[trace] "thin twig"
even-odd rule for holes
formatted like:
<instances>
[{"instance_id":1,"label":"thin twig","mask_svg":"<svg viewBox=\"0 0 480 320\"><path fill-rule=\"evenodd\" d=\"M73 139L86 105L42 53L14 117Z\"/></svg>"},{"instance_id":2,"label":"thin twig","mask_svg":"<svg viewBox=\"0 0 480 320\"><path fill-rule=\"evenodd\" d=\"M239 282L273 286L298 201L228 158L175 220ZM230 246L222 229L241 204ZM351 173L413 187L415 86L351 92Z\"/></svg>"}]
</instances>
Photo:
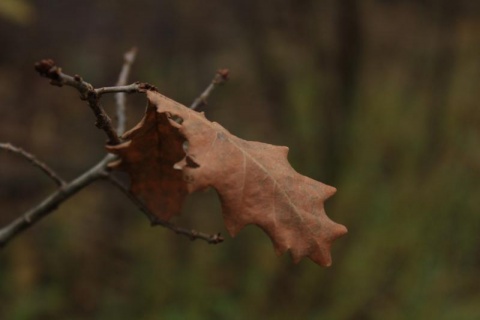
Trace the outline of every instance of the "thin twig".
<instances>
[{"instance_id":1,"label":"thin twig","mask_svg":"<svg viewBox=\"0 0 480 320\"><path fill-rule=\"evenodd\" d=\"M208 87L202 93L199 97L197 97L191 105L190 108L194 110L202 106L207 105L207 100L212 91L218 86L224 84L229 78L229 70L227 69L219 69L216 73Z\"/></svg>"},{"instance_id":2,"label":"thin twig","mask_svg":"<svg viewBox=\"0 0 480 320\"><path fill-rule=\"evenodd\" d=\"M0 143L0 148L13 153L18 154L30 162L34 166L38 168L43 172L50 178L60 187L64 186L67 183L63 179L44 163L39 160L33 155L25 151L24 150L9 143Z\"/></svg>"},{"instance_id":3,"label":"thin twig","mask_svg":"<svg viewBox=\"0 0 480 320\"><path fill-rule=\"evenodd\" d=\"M104 131L109 139L108 144L111 145L116 145L122 142L121 141L112 125L112 121L99 102L101 95L105 93L132 92L144 92L147 90L155 90L154 86L144 83L136 83L127 86L113 87L108 87L96 89L89 83L85 81L78 75L72 76L63 73L61 68L55 65L54 61L50 59L45 59L36 63L35 66L36 71L42 76L49 78L52 85L61 86L66 85L76 88L80 93L82 99L87 101L90 107L97 119L96 126Z\"/></svg>"},{"instance_id":4,"label":"thin twig","mask_svg":"<svg viewBox=\"0 0 480 320\"><path fill-rule=\"evenodd\" d=\"M28 211L23 215L12 222L8 225L0 229L0 247L4 246L17 235L21 233L52 212L61 204L69 198L88 185L97 180L105 178L108 174L107 168L107 164L115 158L113 154L109 154L101 160L101 161L72 181L64 185L45 199L38 205Z\"/></svg>"},{"instance_id":5,"label":"thin twig","mask_svg":"<svg viewBox=\"0 0 480 320\"><path fill-rule=\"evenodd\" d=\"M115 94L116 102L117 129L117 133L120 137L124 133L126 125L126 94L123 92L119 92ZM126 85L127 83L131 67L136 57L137 50L135 47L125 53L124 58L124 63L117 82L117 87Z\"/></svg>"},{"instance_id":6,"label":"thin twig","mask_svg":"<svg viewBox=\"0 0 480 320\"><path fill-rule=\"evenodd\" d=\"M122 143L112 126L111 120L99 103L99 98L93 86L89 83L84 81L80 76L76 75L73 77L63 73L61 68L56 66L54 61L50 59L45 59L35 64L35 69L42 76L49 78L52 85L60 86L67 85L76 88L80 93L82 99L87 100L88 104L95 115L97 119L95 125L104 131L109 139L108 144L115 145Z\"/></svg>"},{"instance_id":7,"label":"thin twig","mask_svg":"<svg viewBox=\"0 0 480 320\"><path fill-rule=\"evenodd\" d=\"M140 92L141 90L141 84L139 83L132 83L134 84L120 86L108 87L104 87L96 89L94 91L97 95L99 97L104 94L111 93L119 94L124 93L131 93Z\"/></svg>"},{"instance_id":8,"label":"thin twig","mask_svg":"<svg viewBox=\"0 0 480 320\"><path fill-rule=\"evenodd\" d=\"M40 168L61 187L45 199L39 204L6 226L0 229L0 247L4 246L12 239L55 210L61 204L86 186L97 180L106 178L126 194L128 198L150 218L152 225L160 225L173 231L178 234L184 235L192 240L201 239L213 244L219 243L224 240L220 233L212 235L178 227L169 222L158 219L141 201L134 196L117 180L109 175L107 164L116 158L116 155L109 154L94 166L69 183L66 183L44 164L37 160L34 156L8 144L0 144L1 148L20 154ZM113 145L122 143L113 127L110 119L99 103L100 98L104 93L143 92L150 90L156 90L156 88L146 83L136 83L129 85L124 84L135 55L133 50L125 56L125 64L119 79L119 86L113 87L107 87L95 89L91 84L85 81L78 75L72 76L62 73L61 68L57 67L52 60L43 60L35 64L35 69L43 76L49 78L52 85L62 86L66 85L76 88L80 93L82 99L87 101L97 119L96 127L104 130L109 139L108 144ZM219 70L209 86L192 105L192 110L205 103L214 88L228 79L228 70ZM124 113L120 106L125 103L120 99L118 103L118 113ZM124 126L119 124L118 132L123 132ZM119 123L125 120L119 118Z\"/></svg>"},{"instance_id":9,"label":"thin twig","mask_svg":"<svg viewBox=\"0 0 480 320\"><path fill-rule=\"evenodd\" d=\"M177 234L183 235L187 237L192 240L200 239L206 241L210 244L217 244L223 242L224 240L220 233L214 234L208 234L189 229L179 227L170 222L158 218L144 205L145 204L136 197L117 179L111 175L109 175L108 180L127 196L149 219L151 221L151 225L155 226L159 225L171 230Z\"/></svg>"}]
</instances>

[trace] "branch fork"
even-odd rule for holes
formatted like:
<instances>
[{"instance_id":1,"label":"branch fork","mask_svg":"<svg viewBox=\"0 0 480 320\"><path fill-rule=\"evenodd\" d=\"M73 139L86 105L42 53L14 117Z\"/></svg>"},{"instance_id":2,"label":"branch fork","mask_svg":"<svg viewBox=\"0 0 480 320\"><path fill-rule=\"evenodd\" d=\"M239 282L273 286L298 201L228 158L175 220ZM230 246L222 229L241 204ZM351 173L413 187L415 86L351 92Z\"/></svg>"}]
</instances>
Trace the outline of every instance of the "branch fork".
<instances>
[{"instance_id":1,"label":"branch fork","mask_svg":"<svg viewBox=\"0 0 480 320\"><path fill-rule=\"evenodd\" d=\"M214 234L208 234L189 229L179 227L170 222L158 219L154 214L119 181L112 175L108 165L118 158L112 154L107 154L102 160L70 182L66 182L52 169L33 155L9 143L0 143L0 149L19 155L38 168L56 184L58 188L41 202L7 225L0 229L0 247L5 246L8 242L51 213L61 204L85 187L98 180L107 180L125 194L150 220L152 226L162 226L180 235L185 236L191 240L201 239L210 244L217 244L225 241L220 233ZM80 98L86 101L96 118L96 127L103 130L108 138L107 145L116 145L122 143L121 136L125 130L125 93L144 93L148 91L158 91L155 87L147 83L137 82L126 85L131 66L135 60L137 49L133 48L124 55L124 63L116 86L96 88L77 74L73 76L63 73L61 68L57 66L52 59L45 59L35 64L35 70L42 76L50 79L50 84L60 87L67 86L75 88L80 94ZM192 103L191 108L193 109L206 104L207 99L215 87L225 83L228 79L228 69L220 69L215 75L207 89ZM112 121L101 105L100 100L103 95L112 93L116 95L117 116L117 127L113 126Z\"/></svg>"}]
</instances>

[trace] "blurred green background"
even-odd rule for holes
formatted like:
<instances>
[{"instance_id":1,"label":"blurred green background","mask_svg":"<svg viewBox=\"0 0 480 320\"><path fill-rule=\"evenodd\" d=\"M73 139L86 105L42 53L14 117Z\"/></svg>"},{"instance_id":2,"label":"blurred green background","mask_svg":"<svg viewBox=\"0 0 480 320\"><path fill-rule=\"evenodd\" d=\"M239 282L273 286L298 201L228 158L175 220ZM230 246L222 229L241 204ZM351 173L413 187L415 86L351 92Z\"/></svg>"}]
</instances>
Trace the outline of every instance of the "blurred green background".
<instances>
[{"instance_id":1,"label":"blurred green background","mask_svg":"<svg viewBox=\"0 0 480 320\"><path fill-rule=\"evenodd\" d=\"M94 117L73 89L52 87L32 70L34 61L52 57L68 74L78 73L97 87L115 84L125 51L136 45L140 50L130 78L155 84L163 94L187 105L205 88L218 68L230 68L232 81L215 91L205 110L208 118L219 122L241 138L291 146L289 160L298 171L338 188L337 194L326 203L327 215L348 227L350 234L334 242L332 268L324 269L306 260L295 266L288 255L276 258L269 238L257 227L248 227L236 238L217 246L187 240L160 228L151 228L142 214L115 189L100 181L69 200L54 213L0 251L0 319L480 319L480 9L478 0L395 0L217 1L1 0L0 5L0 141L15 143L38 156L70 180L103 157L105 136L93 126ZM50 181L17 157L0 151L0 225L4 225L55 190ZM214 191L192 196L177 223L205 231L226 233ZM141 119L145 103L142 96L129 96L129 126ZM105 107L113 114L114 99L105 99Z\"/></svg>"}]
</instances>

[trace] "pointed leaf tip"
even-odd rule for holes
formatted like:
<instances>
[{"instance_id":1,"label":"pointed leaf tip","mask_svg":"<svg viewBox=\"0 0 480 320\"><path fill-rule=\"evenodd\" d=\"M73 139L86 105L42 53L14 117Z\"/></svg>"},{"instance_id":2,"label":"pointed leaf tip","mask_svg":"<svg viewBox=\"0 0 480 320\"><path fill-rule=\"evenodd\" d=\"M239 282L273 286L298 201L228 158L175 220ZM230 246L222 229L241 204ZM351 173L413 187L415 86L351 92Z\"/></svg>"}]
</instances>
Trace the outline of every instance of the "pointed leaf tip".
<instances>
[{"instance_id":1,"label":"pointed leaf tip","mask_svg":"<svg viewBox=\"0 0 480 320\"><path fill-rule=\"evenodd\" d=\"M128 172L132 181L132 188L138 196L145 200L146 205L161 218L170 218L173 213L178 211L187 193L212 187L219 193L222 209L227 231L234 237L245 225L255 224L265 231L272 241L278 255L290 250L294 262L298 263L302 258L307 257L320 265L327 266L331 265L330 245L333 241L347 232L347 228L330 220L323 209L325 200L335 194L336 189L297 173L288 162L288 147L272 145L244 140L232 135L220 125L207 120L205 116L153 91L147 91L147 96L155 116L148 109L146 116L134 130L135 134L130 136L132 143L124 145L117 151L122 160L122 168Z\"/></svg>"}]
</instances>

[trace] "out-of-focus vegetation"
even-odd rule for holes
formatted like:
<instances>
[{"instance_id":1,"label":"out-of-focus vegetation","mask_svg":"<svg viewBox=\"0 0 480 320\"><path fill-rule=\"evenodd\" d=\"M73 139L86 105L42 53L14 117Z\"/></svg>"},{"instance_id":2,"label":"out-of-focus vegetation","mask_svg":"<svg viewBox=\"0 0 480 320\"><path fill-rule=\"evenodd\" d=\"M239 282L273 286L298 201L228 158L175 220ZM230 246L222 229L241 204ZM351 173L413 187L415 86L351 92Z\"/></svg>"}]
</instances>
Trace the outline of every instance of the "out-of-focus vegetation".
<instances>
[{"instance_id":1,"label":"out-of-focus vegetation","mask_svg":"<svg viewBox=\"0 0 480 320\"><path fill-rule=\"evenodd\" d=\"M0 16L2 19L6 19L18 24L22 24L26 25L31 23L34 16L34 12L33 8L31 4L25 0L2 0L0 3Z\"/></svg>"},{"instance_id":2,"label":"out-of-focus vegetation","mask_svg":"<svg viewBox=\"0 0 480 320\"><path fill-rule=\"evenodd\" d=\"M162 229L151 229L142 214L115 190L99 182L62 205L59 210L0 251L0 319L430 319L480 319L480 4L470 0L266 1L182 1L34 0L0 2L0 139L26 148L70 179L91 165L103 154L104 135L93 126L93 117L72 89L52 87L34 73L33 62L46 57L55 59L67 72L79 74L98 86L115 84L124 52L135 44L140 50L131 78L155 84L161 92L187 105L207 85L217 68L229 67L233 79L214 93L205 114L243 138L291 146L290 160L298 171L337 187L339 191L327 204L328 215L349 228L349 234L333 245L334 266L325 270L306 260L295 266L287 256L277 258L267 237L253 226L246 229L237 237L217 246L187 240ZM50 182L30 166L12 155L0 153L0 223L4 225L54 190ZM210 232L223 231L219 205L212 191L192 198L177 223ZM145 101L141 96L130 96L129 102L131 126L141 118ZM17 13L9 14L7 3L17 7ZM112 111L113 99L107 101L107 108Z\"/></svg>"}]
</instances>

